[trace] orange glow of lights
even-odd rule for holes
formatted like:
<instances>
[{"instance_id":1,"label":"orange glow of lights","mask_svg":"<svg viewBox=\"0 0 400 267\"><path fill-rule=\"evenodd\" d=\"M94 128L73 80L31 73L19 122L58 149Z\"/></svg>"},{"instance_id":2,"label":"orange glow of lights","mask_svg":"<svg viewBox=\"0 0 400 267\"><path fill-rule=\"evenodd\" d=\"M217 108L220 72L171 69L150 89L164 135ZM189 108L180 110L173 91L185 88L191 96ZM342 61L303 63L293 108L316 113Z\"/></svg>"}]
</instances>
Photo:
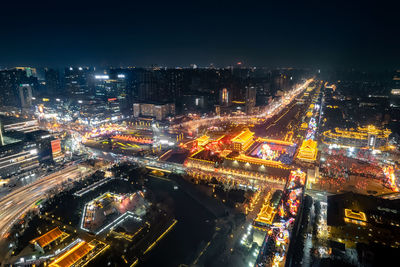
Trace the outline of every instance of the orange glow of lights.
<instances>
[{"instance_id":1,"label":"orange glow of lights","mask_svg":"<svg viewBox=\"0 0 400 267\"><path fill-rule=\"evenodd\" d=\"M299 150L297 157L298 159L308 161L315 161L317 156L318 149L317 148L317 142L310 139L306 140L304 140Z\"/></svg>"},{"instance_id":2,"label":"orange glow of lights","mask_svg":"<svg viewBox=\"0 0 400 267\"><path fill-rule=\"evenodd\" d=\"M345 209L345 217L356 220L361 221L367 222L366 214L363 212L357 212L350 209Z\"/></svg>"},{"instance_id":3,"label":"orange glow of lights","mask_svg":"<svg viewBox=\"0 0 400 267\"><path fill-rule=\"evenodd\" d=\"M94 246L84 241L82 241L63 254L49 265L49 266L58 267L67 267L71 266L79 260L90 252L94 247Z\"/></svg>"},{"instance_id":4,"label":"orange glow of lights","mask_svg":"<svg viewBox=\"0 0 400 267\"><path fill-rule=\"evenodd\" d=\"M387 166L382 168L383 172L385 175L387 179L387 181L390 187L394 192L398 192L399 191L398 187L396 183L396 179L394 171L394 168L391 166Z\"/></svg>"},{"instance_id":5,"label":"orange glow of lights","mask_svg":"<svg viewBox=\"0 0 400 267\"><path fill-rule=\"evenodd\" d=\"M113 136L113 139L116 139L125 141L129 141L139 143L147 144L151 144L154 142L151 139L135 137L134 136L122 135L117 135Z\"/></svg>"}]
</instances>

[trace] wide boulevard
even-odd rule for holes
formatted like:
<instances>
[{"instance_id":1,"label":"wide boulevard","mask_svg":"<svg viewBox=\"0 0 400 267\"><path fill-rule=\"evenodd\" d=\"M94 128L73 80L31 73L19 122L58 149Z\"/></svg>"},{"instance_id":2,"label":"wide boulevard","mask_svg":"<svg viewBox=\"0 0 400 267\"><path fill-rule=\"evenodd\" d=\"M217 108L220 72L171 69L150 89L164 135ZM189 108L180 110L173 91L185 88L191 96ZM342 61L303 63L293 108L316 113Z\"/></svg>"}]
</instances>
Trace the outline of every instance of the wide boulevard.
<instances>
[{"instance_id":1,"label":"wide boulevard","mask_svg":"<svg viewBox=\"0 0 400 267\"><path fill-rule=\"evenodd\" d=\"M47 191L70 179L74 180L79 179L86 173L91 170L78 165L79 166L71 166L37 180L32 183L19 188L0 199L0 239L5 237L9 229L17 219L24 215L35 203L41 199L44 199Z\"/></svg>"}]
</instances>

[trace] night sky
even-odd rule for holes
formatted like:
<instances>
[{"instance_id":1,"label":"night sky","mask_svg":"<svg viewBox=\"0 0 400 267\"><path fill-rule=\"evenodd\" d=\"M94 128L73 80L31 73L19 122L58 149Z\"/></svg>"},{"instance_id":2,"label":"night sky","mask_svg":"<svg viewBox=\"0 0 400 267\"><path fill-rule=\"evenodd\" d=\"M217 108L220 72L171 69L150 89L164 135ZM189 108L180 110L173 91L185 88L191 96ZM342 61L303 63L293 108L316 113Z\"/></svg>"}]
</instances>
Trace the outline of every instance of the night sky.
<instances>
[{"instance_id":1,"label":"night sky","mask_svg":"<svg viewBox=\"0 0 400 267\"><path fill-rule=\"evenodd\" d=\"M377 4L367 1L331 1L330 4L324 1L191 1L139 1L135 0L117 1L34 1L2 1L0 8L0 66L26 65L41 66L89 65L108 66L148 66L154 64L165 66L188 66L191 62L203 67L213 63L217 66L225 66L241 61L246 65L256 66L333 67L387 68L400 67L400 32L399 4L381 1Z\"/></svg>"}]
</instances>

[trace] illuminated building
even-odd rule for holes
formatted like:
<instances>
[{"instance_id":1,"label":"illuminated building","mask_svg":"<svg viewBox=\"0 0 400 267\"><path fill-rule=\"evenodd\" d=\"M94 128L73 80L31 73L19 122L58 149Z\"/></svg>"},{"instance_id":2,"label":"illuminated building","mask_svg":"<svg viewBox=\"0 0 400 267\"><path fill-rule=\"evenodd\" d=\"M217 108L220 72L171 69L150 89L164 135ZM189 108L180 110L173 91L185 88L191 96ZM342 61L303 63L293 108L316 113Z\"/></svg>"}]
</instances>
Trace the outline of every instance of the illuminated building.
<instances>
[{"instance_id":1,"label":"illuminated building","mask_svg":"<svg viewBox=\"0 0 400 267\"><path fill-rule=\"evenodd\" d=\"M26 133L27 133L39 130L39 125L37 120L35 119L25 119L13 117L0 116L0 119L2 122L4 130L5 133L15 131Z\"/></svg>"},{"instance_id":2,"label":"illuminated building","mask_svg":"<svg viewBox=\"0 0 400 267\"><path fill-rule=\"evenodd\" d=\"M247 86L246 88L245 101L246 109L246 113L249 114L253 112L253 108L255 107L256 101L256 88L252 86Z\"/></svg>"},{"instance_id":3,"label":"illuminated building","mask_svg":"<svg viewBox=\"0 0 400 267\"><path fill-rule=\"evenodd\" d=\"M264 203L261 209L256 218L253 222L253 227L260 230L265 231L269 228L266 227L272 225L273 221L278 210L278 206L282 197L283 192L280 190L276 190L270 199L269 198L269 194L268 194L266 203Z\"/></svg>"},{"instance_id":4,"label":"illuminated building","mask_svg":"<svg viewBox=\"0 0 400 267\"><path fill-rule=\"evenodd\" d=\"M367 219L365 213L360 211L356 211L348 209L345 209L344 212L344 221L347 223L360 224L358 225L366 226Z\"/></svg>"},{"instance_id":5,"label":"illuminated building","mask_svg":"<svg viewBox=\"0 0 400 267\"><path fill-rule=\"evenodd\" d=\"M141 108L140 103L134 103L133 106L133 116L137 118L138 117L140 116L141 112Z\"/></svg>"},{"instance_id":6,"label":"illuminated building","mask_svg":"<svg viewBox=\"0 0 400 267\"><path fill-rule=\"evenodd\" d=\"M26 71L21 69L11 69L7 70L0 70L0 86L1 90L0 99L0 104L4 106L24 107L25 103L21 103L20 85L25 85L33 86L37 85L37 78L32 76L28 78ZM32 90L31 93L26 95L26 97L32 97ZM24 98L23 98L25 100L29 100Z\"/></svg>"},{"instance_id":7,"label":"illuminated building","mask_svg":"<svg viewBox=\"0 0 400 267\"><path fill-rule=\"evenodd\" d=\"M61 144L59 139L56 139L51 141L51 149L52 157L53 161L57 162L61 160L62 160L63 155L61 149Z\"/></svg>"},{"instance_id":8,"label":"illuminated building","mask_svg":"<svg viewBox=\"0 0 400 267\"><path fill-rule=\"evenodd\" d=\"M250 129L246 129L244 130L232 139L233 150L236 151L242 151L247 150L248 147L254 142L253 139L254 133L249 130Z\"/></svg>"},{"instance_id":9,"label":"illuminated building","mask_svg":"<svg viewBox=\"0 0 400 267\"><path fill-rule=\"evenodd\" d=\"M15 69L20 70L26 71L25 72L27 76L28 77L35 76L33 77L37 76L37 73L36 68L28 67L15 67Z\"/></svg>"},{"instance_id":10,"label":"illuminated building","mask_svg":"<svg viewBox=\"0 0 400 267\"><path fill-rule=\"evenodd\" d=\"M32 93L32 89L31 84L20 84L18 90L19 88L19 95L22 109L29 109L32 105L32 97L33 97Z\"/></svg>"},{"instance_id":11,"label":"illuminated building","mask_svg":"<svg viewBox=\"0 0 400 267\"><path fill-rule=\"evenodd\" d=\"M260 253L265 255L272 254L272 265L268 264L256 264L260 266L294 266L291 263L293 257L289 252L289 243L294 240L292 234L299 231L299 223L296 224L296 219L298 219L299 212L304 193L304 187L306 180L306 174L299 169L290 172L285 188L283 192L279 190L275 192L270 202L270 207L267 207L264 213L266 217L261 217L262 213L258 215L256 220L253 223L253 227L267 232L268 236L265 238L262 247L265 249ZM274 241L273 255L265 242L270 242ZM260 260L262 261L266 258Z\"/></svg>"},{"instance_id":12,"label":"illuminated building","mask_svg":"<svg viewBox=\"0 0 400 267\"><path fill-rule=\"evenodd\" d=\"M40 166L39 163L48 163L56 159L54 153L52 154L52 148L51 143L52 137L47 131L39 130L38 131L26 133L26 134L17 132L7 133L4 135L5 145L0 146L0 175L2 178L6 178L12 175L28 172ZM61 149L59 146L58 156L61 157Z\"/></svg>"},{"instance_id":13,"label":"illuminated building","mask_svg":"<svg viewBox=\"0 0 400 267\"><path fill-rule=\"evenodd\" d=\"M130 135L115 135L111 137L113 138L111 139L120 140L144 144L152 144L153 142L153 140L149 138L143 138Z\"/></svg>"},{"instance_id":14,"label":"illuminated building","mask_svg":"<svg viewBox=\"0 0 400 267\"><path fill-rule=\"evenodd\" d=\"M64 248L56 250L56 257L53 261L48 264L48 266L56 267L85 266L92 260L109 248L110 246L96 239L92 239L89 243L79 238L78 238ZM46 261L44 266L47 266ZM53 259L54 257L50 258Z\"/></svg>"},{"instance_id":15,"label":"illuminated building","mask_svg":"<svg viewBox=\"0 0 400 267\"><path fill-rule=\"evenodd\" d=\"M109 92L111 92L110 80L110 76L107 74L100 74L98 75L94 75L94 81L93 79L94 87L94 94L96 98L105 99L109 94Z\"/></svg>"},{"instance_id":16,"label":"illuminated building","mask_svg":"<svg viewBox=\"0 0 400 267\"><path fill-rule=\"evenodd\" d=\"M45 81L47 90L54 95L58 95L63 92L61 92L61 82L59 72L58 70L49 68L46 68L45 71Z\"/></svg>"},{"instance_id":17,"label":"illuminated building","mask_svg":"<svg viewBox=\"0 0 400 267\"><path fill-rule=\"evenodd\" d=\"M221 114L221 109L220 105L215 105L215 112L217 116L220 116Z\"/></svg>"},{"instance_id":18,"label":"illuminated building","mask_svg":"<svg viewBox=\"0 0 400 267\"><path fill-rule=\"evenodd\" d=\"M120 103L118 98L110 98L103 100L98 99L90 100L79 100L76 102L74 102L74 111L80 111L78 112L71 112L77 114L75 115L71 114L73 118L76 118L78 123L91 125L96 126L107 123L115 122L123 118L120 108Z\"/></svg>"},{"instance_id":19,"label":"illuminated building","mask_svg":"<svg viewBox=\"0 0 400 267\"><path fill-rule=\"evenodd\" d=\"M196 144L196 146L200 146L203 147L210 141L210 137L206 135L204 135L200 137L195 140Z\"/></svg>"},{"instance_id":20,"label":"illuminated building","mask_svg":"<svg viewBox=\"0 0 400 267\"><path fill-rule=\"evenodd\" d=\"M400 70L397 70L394 75L392 81L392 86L390 98L390 107L395 108L399 108L400 106Z\"/></svg>"},{"instance_id":21,"label":"illuminated building","mask_svg":"<svg viewBox=\"0 0 400 267\"><path fill-rule=\"evenodd\" d=\"M317 142L310 139L303 141L301 146L298 152L297 157L298 159L309 162L314 162L316 159L318 150L317 147Z\"/></svg>"},{"instance_id":22,"label":"illuminated building","mask_svg":"<svg viewBox=\"0 0 400 267\"><path fill-rule=\"evenodd\" d=\"M68 67L70 68L65 68L64 77L66 90L71 96L75 96L80 97L87 96L90 92L88 82L88 77L92 70L86 67Z\"/></svg>"},{"instance_id":23,"label":"illuminated building","mask_svg":"<svg viewBox=\"0 0 400 267\"><path fill-rule=\"evenodd\" d=\"M231 105L232 99L232 95L231 91L226 88L224 88L220 90L220 98L219 96L220 101L219 102L221 106L225 106L226 107Z\"/></svg>"},{"instance_id":24,"label":"illuminated building","mask_svg":"<svg viewBox=\"0 0 400 267\"><path fill-rule=\"evenodd\" d=\"M3 144L0 148L0 175L2 178L6 178L12 175L33 170L39 166L39 154L38 145L33 138L27 138L27 134L36 131L38 126L36 120L30 121L24 121L24 120L12 117L2 117L0 119L2 120Z\"/></svg>"},{"instance_id":25,"label":"illuminated building","mask_svg":"<svg viewBox=\"0 0 400 267\"><path fill-rule=\"evenodd\" d=\"M180 97L181 111L182 113L197 112L208 111L208 108L211 108L209 104L214 102L211 100L213 100L211 95L191 94L185 94Z\"/></svg>"},{"instance_id":26,"label":"illuminated building","mask_svg":"<svg viewBox=\"0 0 400 267\"><path fill-rule=\"evenodd\" d=\"M64 253L59 257L55 259L52 263L49 264L49 266L54 267L68 267L73 265L87 255L94 247L95 246L91 244L84 241L81 241L81 242L72 247L71 249Z\"/></svg>"},{"instance_id":27,"label":"illuminated building","mask_svg":"<svg viewBox=\"0 0 400 267\"><path fill-rule=\"evenodd\" d=\"M17 142L0 146L0 177L5 178L20 173L29 171L39 167L39 162L38 149L36 143L32 142L27 142L21 140L17 141Z\"/></svg>"},{"instance_id":28,"label":"illuminated building","mask_svg":"<svg viewBox=\"0 0 400 267\"><path fill-rule=\"evenodd\" d=\"M136 118L141 116L148 117L154 117L155 119L160 121L165 119L168 115L175 115L175 104L170 103L164 104L142 103L134 103L133 106L133 114Z\"/></svg>"},{"instance_id":29,"label":"illuminated building","mask_svg":"<svg viewBox=\"0 0 400 267\"><path fill-rule=\"evenodd\" d=\"M335 145L346 147L351 147L369 149L385 149L388 144L388 138L391 133L391 131L387 129L379 129L371 125L366 127L358 127L357 130L344 130L337 128L333 131L329 130L324 132L322 138L323 143L330 145Z\"/></svg>"},{"instance_id":30,"label":"illuminated building","mask_svg":"<svg viewBox=\"0 0 400 267\"><path fill-rule=\"evenodd\" d=\"M295 143L278 140L259 138L254 138L254 133L245 129L238 134L232 137L227 135L223 135L218 138L210 138L206 136L199 137L196 141L198 146L194 146L195 151L191 156L187 158L185 165L190 168L195 168L207 171L216 171L222 174L244 176L248 178L265 179L272 177L284 177L290 173L290 165L293 159L297 147Z\"/></svg>"},{"instance_id":31,"label":"illuminated building","mask_svg":"<svg viewBox=\"0 0 400 267\"><path fill-rule=\"evenodd\" d=\"M27 142L33 142L36 144L38 152L39 162L42 163L52 163L52 159L53 161L54 159L52 156L52 149L51 144L54 138L53 137L48 131L42 130L38 130L33 132L25 133L25 139L23 139ZM60 146L60 150L61 152L61 148Z\"/></svg>"},{"instance_id":32,"label":"illuminated building","mask_svg":"<svg viewBox=\"0 0 400 267\"><path fill-rule=\"evenodd\" d=\"M140 217L144 215L148 206L148 204L144 198L143 192L139 191L132 194L121 195L112 193L105 193L93 200L85 204L81 219L81 223L80 228L85 231L94 233L96 235L115 227L121 223L128 219L133 219L137 221L143 221Z\"/></svg>"},{"instance_id":33,"label":"illuminated building","mask_svg":"<svg viewBox=\"0 0 400 267\"><path fill-rule=\"evenodd\" d=\"M90 80L94 88L94 94L96 98L105 100L108 98L115 98L122 99L126 97L128 84L127 78L127 74L120 73L113 70L111 73L104 71L104 73L96 74L92 77L95 79Z\"/></svg>"},{"instance_id":34,"label":"illuminated building","mask_svg":"<svg viewBox=\"0 0 400 267\"><path fill-rule=\"evenodd\" d=\"M39 237L36 238L30 241L30 243L34 245L37 249L43 252L44 252L44 248L51 244L52 243L59 240L61 241L67 237L69 236L69 235L62 231L57 227Z\"/></svg>"},{"instance_id":35,"label":"illuminated building","mask_svg":"<svg viewBox=\"0 0 400 267\"><path fill-rule=\"evenodd\" d=\"M48 131L38 130L37 131L38 125L36 120L25 120L12 117L5 117L1 117L3 129L1 129L3 142L0 146L0 175L3 179L13 175L29 172L38 167L40 163L48 162L52 160L50 143L52 138Z\"/></svg>"},{"instance_id":36,"label":"illuminated building","mask_svg":"<svg viewBox=\"0 0 400 267\"><path fill-rule=\"evenodd\" d=\"M346 247L354 247L359 243L370 245L378 244L389 247L400 247L400 217L399 200L391 200L378 197L357 194L349 192L344 194L328 196L327 223L330 229L329 233L330 239L340 243L344 243Z\"/></svg>"}]
</instances>

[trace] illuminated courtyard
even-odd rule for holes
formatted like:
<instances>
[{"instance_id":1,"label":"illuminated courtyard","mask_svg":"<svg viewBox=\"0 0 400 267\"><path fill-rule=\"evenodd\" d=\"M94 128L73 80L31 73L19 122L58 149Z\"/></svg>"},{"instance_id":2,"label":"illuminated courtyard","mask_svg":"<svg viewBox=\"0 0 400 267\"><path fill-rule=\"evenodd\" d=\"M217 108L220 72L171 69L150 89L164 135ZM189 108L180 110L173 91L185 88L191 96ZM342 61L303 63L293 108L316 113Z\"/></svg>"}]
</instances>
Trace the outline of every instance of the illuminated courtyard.
<instances>
[{"instance_id":1,"label":"illuminated courtyard","mask_svg":"<svg viewBox=\"0 0 400 267\"><path fill-rule=\"evenodd\" d=\"M145 200L143 194L141 191L131 194L121 195L110 193L106 193L86 204L84 210L82 218L81 229L95 234L99 234L111 228L115 227L126 219L131 218L139 222L143 220L141 218L146 212L148 205Z\"/></svg>"}]
</instances>

